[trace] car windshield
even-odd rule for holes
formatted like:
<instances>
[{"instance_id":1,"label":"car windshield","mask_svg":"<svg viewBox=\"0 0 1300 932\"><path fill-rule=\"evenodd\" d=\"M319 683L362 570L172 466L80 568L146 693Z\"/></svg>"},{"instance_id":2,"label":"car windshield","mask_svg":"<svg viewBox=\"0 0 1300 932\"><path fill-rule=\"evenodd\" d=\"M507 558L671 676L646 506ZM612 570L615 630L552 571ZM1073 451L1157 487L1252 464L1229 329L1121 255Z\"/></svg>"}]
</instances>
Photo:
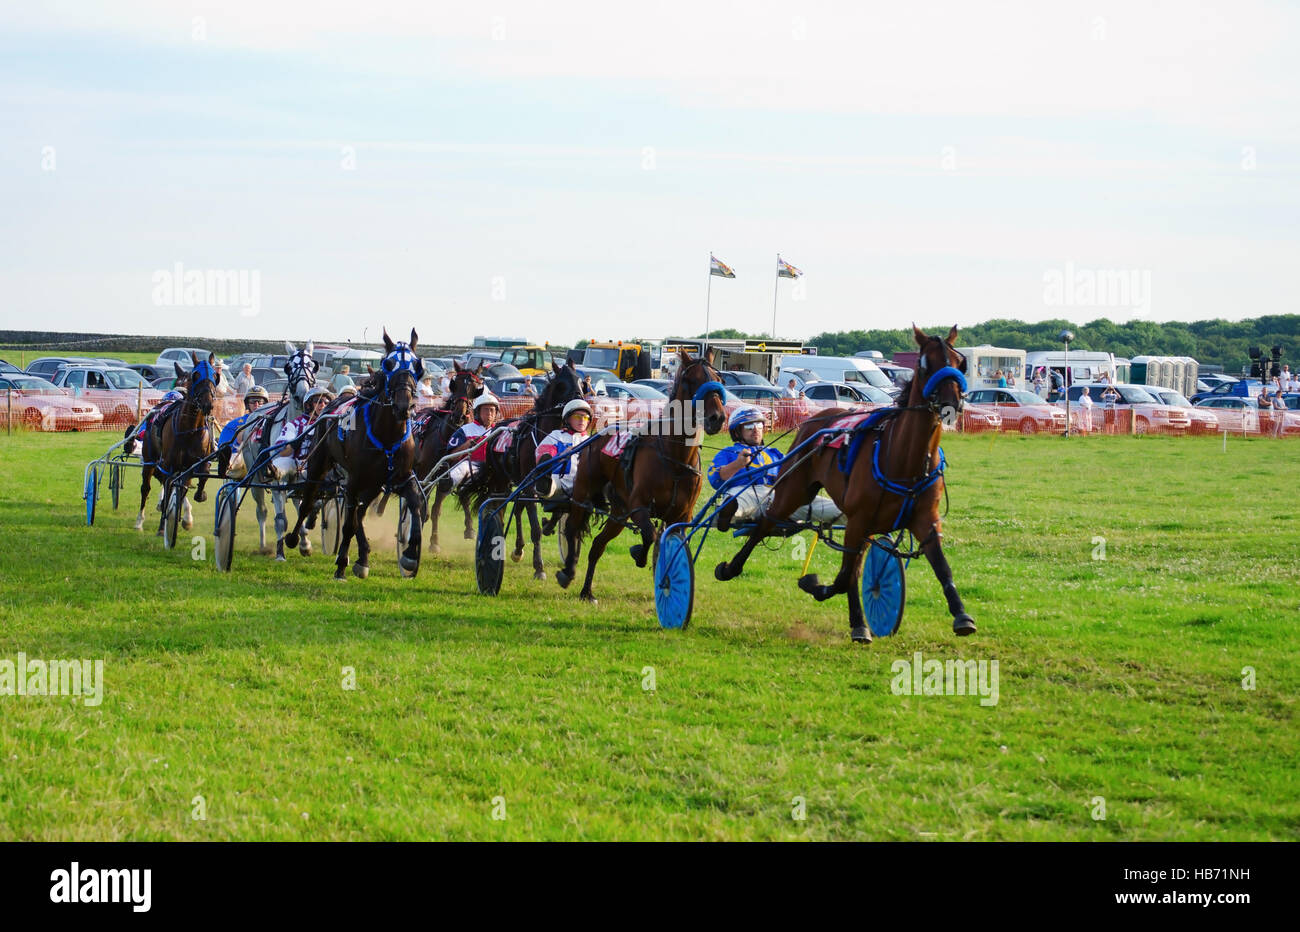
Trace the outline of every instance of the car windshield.
<instances>
[{"instance_id":1,"label":"car windshield","mask_svg":"<svg viewBox=\"0 0 1300 932\"><path fill-rule=\"evenodd\" d=\"M617 348L587 348L585 352L585 366L590 367L608 369L616 367L618 363L619 355Z\"/></svg>"},{"instance_id":2,"label":"car windshield","mask_svg":"<svg viewBox=\"0 0 1300 932\"><path fill-rule=\"evenodd\" d=\"M756 373L741 371L735 371L730 374L735 378L737 384L749 386L768 386L772 384L769 381Z\"/></svg>"},{"instance_id":3,"label":"car windshield","mask_svg":"<svg viewBox=\"0 0 1300 932\"><path fill-rule=\"evenodd\" d=\"M64 394L64 392L50 382L42 378L26 376L7 376L2 380L8 387L28 393L49 394Z\"/></svg>"},{"instance_id":4,"label":"car windshield","mask_svg":"<svg viewBox=\"0 0 1300 932\"><path fill-rule=\"evenodd\" d=\"M1161 402L1144 389L1133 386L1125 386L1116 388L1123 401L1129 404L1149 404L1153 403L1158 404Z\"/></svg>"},{"instance_id":5,"label":"car windshield","mask_svg":"<svg viewBox=\"0 0 1300 932\"><path fill-rule=\"evenodd\" d=\"M141 386L146 388L150 387L149 383L136 371L128 369L107 369L103 374L110 386L115 389L134 389Z\"/></svg>"},{"instance_id":6,"label":"car windshield","mask_svg":"<svg viewBox=\"0 0 1300 932\"><path fill-rule=\"evenodd\" d=\"M1159 392L1161 400L1166 404L1179 407L1191 407L1190 403L1188 399L1178 392L1169 390Z\"/></svg>"},{"instance_id":7,"label":"car windshield","mask_svg":"<svg viewBox=\"0 0 1300 932\"><path fill-rule=\"evenodd\" d=\"M879 370L874 368L870 370L854 370L846 372L845 381L864 382L869 385L881 389L888 389L894 384Z\"/></svg>"},{"instance_id":8,"label":"car windshield","mask_svg":"<svg viewBox=\"0 0 1300 932\"><path fill-rule=\"evenodd\" d=\"M662 393L648 386L636 384L620 383L616 387L635 398L647 400L667 400L667 396Z\"/></svg>"},{"instance_id":9,"label":"car windshield","mask_svg":"<svg viewBox=\"0 0 1300 932\"><path fill-rule=\"evenodd\" d=\"M884 404L891 404L893 400L891 396L886 392L873 386L867 386L857 385L857 389L860 395L864 396L866 400L871 403Z\"/></svg>"},{"instance_id":10,"label":"car windshield","mask_svg":"<svg viewBox=\"0 0 1300 932\"><path fill-rule=\"evenodd\" d=\"M1017 403L1023 405L1040 405L1045 403L1043 398L1033 393L1026 391L1012 390L1008 392Z\"/></svg>"}]
</instances>

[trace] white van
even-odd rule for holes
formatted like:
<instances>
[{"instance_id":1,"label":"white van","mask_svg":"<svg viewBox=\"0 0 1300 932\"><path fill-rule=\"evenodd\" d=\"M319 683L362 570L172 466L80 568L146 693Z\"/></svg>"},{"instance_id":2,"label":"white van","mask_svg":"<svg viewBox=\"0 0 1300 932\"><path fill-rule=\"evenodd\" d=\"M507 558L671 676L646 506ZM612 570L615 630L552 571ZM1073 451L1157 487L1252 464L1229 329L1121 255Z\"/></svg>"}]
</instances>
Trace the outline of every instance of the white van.
<instances>
[{"instance_id":1,"label":"white van","mask_svg":"<svg viewBox=\"0 0 1300 932\"><path fill-rule=\"evenodd\" d=\"M799 354L780 356L777 383L778 387L784 388L789 379L781 377L780 372L786 370L807 370L823 381L865 383L891 393L897 389L894 383L871 360L861 357L837 357Z\"/></svg>"}]
</instances>

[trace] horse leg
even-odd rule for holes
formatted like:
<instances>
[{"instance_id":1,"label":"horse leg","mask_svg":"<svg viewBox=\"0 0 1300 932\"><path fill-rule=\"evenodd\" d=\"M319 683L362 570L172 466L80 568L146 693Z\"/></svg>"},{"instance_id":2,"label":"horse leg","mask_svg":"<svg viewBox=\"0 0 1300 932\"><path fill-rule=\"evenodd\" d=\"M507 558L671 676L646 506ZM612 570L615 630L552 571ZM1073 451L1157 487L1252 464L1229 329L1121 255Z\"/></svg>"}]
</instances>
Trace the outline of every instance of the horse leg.
<instances>
[{"instance_id":1,"label":"horse leg","mask_svg":"<svg viewBox=\"0 0 1300 932\"><path fill-rule=\"evenodd\" d=\"M592 604L597 604L597 600L592 590L592 585L596 565L609 541L618 536L624 528L622 522L610 518L606 523L594 540L589 551L587 569L584 585L579 597L583 600Z\"/></svg>"},{"instance_id":2,"label":"horse leg","mask_svg":"<svg viewBox=\"0 0 1300 932\"><path fill-rule=\"evenodd\" d=\"M150 488L150 479L153 471L151 466L144 465L141 470L142 477L140 509L134 527L138 532L143 530L144 517Z\"/></svg>"},{"instance_id":3,"label":"horse leg","mask_svg":"<svg viewBox=\"0 0 1300 932\"><path fill-rule=\"evenodd\" d=\"M188 494L189 488L189 480L187 480L182 488L182 512L181 525L183 529L188 530L192 529L193 525L193 516L192 505Z\"/></svg>"},{"instance_id":4,"label":"horse leg","mask_svg":"<svg viewBox=\"0 0 1300 932\"><path fill-rule=\"evenodd\" d=\"M515 547L511 553L511 558L512 562L519 562L522 557L524 549L523 528L524 506L517 502L513 506L511 518L515 522L516 530L516 540Z\"/></svg>"},{"instance_id":5,"label":"horse leg","mask_svg":"<svg viewBox=\"0 0 1300 932\"><path fill-rule=\"evenodd\" d=\"M534 579L543 581L546 577L541 553L542 539L542 531L536 503L528 503L525 510L530 524L530 534L533 552Z\"/></svg>"},{"instance_id":6,"label":"horse leg","mask_svg":"<svg viewBox=\"0 0 1300 932\"><path fill-rule=\"evenodd\" d=\"M266 537L266 520L269 513L266 503L265 490L259 486L253 488L253 494L256 507L256 517L259 533L259 551L264 554L269 553Z\"/></svg>"},{"instance_id":7,"label":"horse leg","mask_svg":"<svg viewBox=\"0 0 1300 932\"><path fill-rule=\"evenodd\" d=\"M630 550L630 554L638 568L645 568L656 537L654 526L649 516L649 510L645 505L631 508L628 515L641 533L641 542L632 546Z\"/></svg>"},{"instance_id":8,"label":"horse leg","mask_svg":"<svg viewBox=\"0 0 1300 932\"><path fill-rule=\"evenodd\" d=\"M431 554L437 555L440 551L438 536L438 521L443 501L447 494L440 481L435 486L435 495L434 500L429 510L430 538L429 549Z\"/></svg>"},{"instance_id":9,"label":"horse leg","mask_svg":"<svg viewBox=\"0 0 1300 932\"><path fill-rule=\"evenodd\" d=\"M866 548L873 546L867 538L866 521L860 514L848 521L843 541L842 566L833 588L846 592L848 597L850 633L853 642L868 644L873 640L866 623L861 598L860 580Z\"/></svg>"},{"instance_id":10,"label":"horse leg","mask_svg":"<svg viewBox=\"0 0 1300 932\"><path fill-rule=\"evenodd\" d=\"M590 521L590 512L585 508L571 504L564 532L568 543L568 554L563 567L556 571L555 578L561 588L567 588L574 579L581 545L580 541Z\"/></svg>"},{"instance_id":11,"label":"horse leg","mask_svg":"<svg viewBox=\"0 0 1300 932\"><path fill-rule=\"evenodd\" d=\"M407 504L407 512L410 529L407 546L399 559L399 566L404 576L412 578L418 573L422 541L421 512L421 495L413 477L403 489L402 495Z\"/></svg>"},{"instance_id":12,"label":"horse leg","mask_svg":"<svg viewBox=\"0 0 1300 932\"><path fill-rule=\"evenodd\" d=\"M280 486L272 490L272 500L275 511L275 530L277 539L276 544L275 561L280 562L285 562L286 558L284 553L285 539L288 529L286 511L287 494ZM300 513L298 524L301 524L302 517ZM295 532L299 529L295 526ZM296 544L296 534L294 542Z\"/></svg>"},{"instance_id":13,"label":"horse leg","mask_svg":"<svg viewBox=\"0 0 1300 932\"><path fill-rule=\"evenodd\" d=\"M762 516L755 528L746 538L741 548L730 561L724 561L717 564L714 571L715 578L720 581L727 581L740 575L747 560L759 543L770 533L774 526L774 522L766 516Z\"/></svg>"},{"instance_id":14,"label":"horse leg","mask_svg":"<svg viewBox=\"0 0 1300 932\"><path fill-rule=\"evenodd\" d=\"M334 576L334 580L343 581L346 577L345 571L348 565L348 552L355 532L357 517L357 502L354 494L350 489L346 489L343 509L341 517L342 523L340 540L336 558L336 570Z\"/></svg>"},{"instance_id":15,"label":"horse leg","mask_svg":"<svg viewBox=\"0 0 1300 932\"><path fill-rule=\"evenodd\" d=\"M360 579L364 579L368 577L369 565L368 560L370 549L365 533L363 521L368 507L373 499L359 499L356 508L356 515L355 534L358 552L357 559L352 568L355 576Z\"/></svg>"},{"instance_id":16,"label":"horse leg","mask_svg":"<svg viewBox=\"0 0 1300 932\"><path fill-rule=\"evenodd\" d=\"M464 516L464 529L463 536L465 540L474 540L472 498L470 494L465 492L458 492L457 494Z\"/></svg>"},{"instance_id":17,"label":"horse leg","mask_svg":"<svg viewBox=\"0 0 1300 932\"><path fill-rule=\"evenodd\" d=\"M208 468L205 466L203 470L198 474L198 482L196 491L194 497L194 501L201 503L205 502L207 498L205 488L209 477Z\"/></svg>"},{"instance_id":18,"label":"horse leg","mask_svg":"<svg viewBox=\"0 0 1300 932\"><path fill-rule=\"evenodd\" d=\"M922 549L933 570L946 598L949 612L953 617L953 632L959 636L968 636L977 630L973 617L967 613L955 586L952 573L941 546L940 524L937 519L932 522L922 545ZM914 535L919 536L914 530Z\"/></svg>"}]
</instances>

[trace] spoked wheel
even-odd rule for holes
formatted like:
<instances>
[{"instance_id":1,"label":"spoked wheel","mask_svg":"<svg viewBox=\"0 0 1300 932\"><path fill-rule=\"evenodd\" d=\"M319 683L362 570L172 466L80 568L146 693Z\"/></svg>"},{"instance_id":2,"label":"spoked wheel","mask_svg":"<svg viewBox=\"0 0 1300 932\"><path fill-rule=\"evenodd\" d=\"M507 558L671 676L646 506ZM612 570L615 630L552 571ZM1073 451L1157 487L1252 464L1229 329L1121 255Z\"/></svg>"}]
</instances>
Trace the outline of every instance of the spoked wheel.
<instances>
[{"instance_id":1,"label":"spoked wheel","mask_svg":"<svg viewBox=\"0 0 1300 932\"><path fill-rule=\"evenodd\" d=\"M865 558L861 584L862 605L872 636L885 637L893 635L900 625L905 603L905 579L901 558L893 551L873 542Z\"/></svg>"},{"instance_id":2,"label":"spoked wheel","mask_svg":"<svg viewBox=\"0 0 1300 932\"><path fill-rule=\"evenodd\" d=\"M399 504L399 509L396 538L399 551L406 546L409 540L410 528L410 517L409 508L404 498Z\"/></svg>"},{"instance_id":3,"label":"spoked wheel","mask_svg":"<svg viewBox=\"0 0 1300 932\"><path fill-rule=\"evenodd\" d=\"M87 476L84 492L86 512L87 526L93 526L95 518L98 483L98 466L93 466Z\"/></svg>"},{"instance_id":4,"label":"spoked wheel","mask_svg":"<svg viewBox=\"0 0 1300 932\"><path fill-rule=\"evenodd\" d=\"M219 571L228 572L232 569L237 503L237 494L233 489L228 493L218 493L214 533L215 541L215 561Z\"/></svg>"},{"instance_id":5,"label":"spoked wheel","mask_svg":"<svg viewBox=\"0 0 1300 932\"><path fill-rule=\"evenodd\" d=\"M503 524L499 511L491 510L482 515L479 523L475 551L475 565L478 587L481 594L494 596L499 593L504 573L504 554L505 548Z\"/></svg>"},{"instance_id":6,"label":"spoked wheel","mask_svg":"<svg viewBox=\"0 0 1300 932\"><path fill-rule=\"evenodd\" d=\"M325 555L335 555L341 542L344 501L342 494L338 493L334 496L325 500L321 507L320 522L321 544L322 550Z\"/></svg>"},{"instance_id":7,"label":"spoked wheel","mask_svg":"<svg viewBox=\"0 0 1300 932\"><path fill-rule=\"evenodd\" d=\"M167 490L164 517L164 547L169 550L175 547L184 497L184 487L177 483Z\"/></svg>"},{"instance_id":8,"label":"spoked wheel","mask_svg":"<svg viewBox=\"0 0 1300 932\"><path fill-rule=\"evenodd\" d=\"M660 536L654 567L655 601L657 617L662 627L670 629L684 629L689 623L693 608L694 581L693 562L688 542L682 528L673 528Z\"/></svg>"},{"instance_id":9,"label":"spoked wheel","mask_svg":"<svg viewBox=\"0 0 1300 932\"><path fill-rule=\"evenodd\" d=\"M114 463L109 466L109 485L113 510L118 510L120 494L123 483L122 469L121 465Z\"/></svg>"},{"instance_id":10,"label":"spoked wheel","mask_svg":"<svg viewBox=\"0 0 1300 932\"><path fill-rule=\"evenodd\" d=\"M560 563L561 567L567 566L567 562L570 550L566 532L567 531L568 517L568 513L563 513L558 517L555 529Z\"/></svg>"}]
</instances>

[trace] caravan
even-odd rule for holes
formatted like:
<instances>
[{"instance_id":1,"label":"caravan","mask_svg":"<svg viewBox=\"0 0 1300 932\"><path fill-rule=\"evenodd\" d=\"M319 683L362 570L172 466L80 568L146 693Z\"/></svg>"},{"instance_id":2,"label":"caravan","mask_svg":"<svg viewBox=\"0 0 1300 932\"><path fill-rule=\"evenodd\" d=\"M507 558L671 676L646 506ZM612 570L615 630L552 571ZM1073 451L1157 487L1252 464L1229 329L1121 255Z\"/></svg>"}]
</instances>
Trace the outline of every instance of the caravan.
<instances>
[{"instance_id":1,"label":"caravan","mask_svg":"<svg viewBox=\"0 0 1300 932\"><path fill-rule=\"evenodd\" d=\"M1028 390L1030 386L1025 383L1033 381L1026 378L1026 354L1024 350L996 347L986 344L972 347L956 347L956 351L966 357L968 390L1007 388ZM1003 373L1005 384L999 384L998 371Z\"/></svg>"},{"instance_id":2,"label":"caravan","mask_svg":"<svg viewBox=\"0 0 1300 932\"><path fill-rule=\"evenodd\" d=\"M1066 384L1101 382L1109 375L1115 382L1127 383L1129 379L1129 364L1120 365L1112 353L1079 350L1069 352L1068 357L1070 372ZM1025 363L1028 376L1031 381L1034 374L1040 367L1064 376L1067 354L1062 350L1027 352ZM1047 381L1050 387L1050 377Z\"/></svg>"}]
</instances>

